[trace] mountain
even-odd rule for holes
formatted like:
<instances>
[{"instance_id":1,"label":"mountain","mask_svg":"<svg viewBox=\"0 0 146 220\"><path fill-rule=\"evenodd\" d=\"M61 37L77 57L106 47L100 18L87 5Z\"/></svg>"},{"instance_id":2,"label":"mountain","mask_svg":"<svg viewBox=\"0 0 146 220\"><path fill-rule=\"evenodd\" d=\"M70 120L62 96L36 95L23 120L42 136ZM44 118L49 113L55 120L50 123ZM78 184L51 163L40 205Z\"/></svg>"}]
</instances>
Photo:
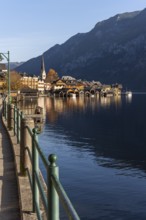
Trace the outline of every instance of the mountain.
<instances>
[{"instance_id":1,"label":"mountain","mask_svg":"<svg viewBox=\"0 0 146 220\"><path fill-rule=\"evenodd\" d=\"M23 64L25 62L10 62L10 69L12 70ZM9 63L5 63L7 67L8 64Z\"/></svg>"},{"instance_id":2,"label":"mountain","mask_svg":"<svg viewBox=\"0 0 146 220\"><path fill-rule=\"evenodd\" d=\"M107 84L110 83L122 83L125 88L146 91L146 8L145 10L127 13L118 14L106 20L97 23L93 29L86 33L79 33L69 39L64 43L60 45L58 44L54 46L45 52L43 52L46 70L47 71L51 68L55 69L58 72L59 76L66 75L70 75L74 77L89 80L97 80ZM30 73L38 75L40 74L41 60L41 56L29 60L15 69L18 71Z\"/></svg>"}]
</instances>

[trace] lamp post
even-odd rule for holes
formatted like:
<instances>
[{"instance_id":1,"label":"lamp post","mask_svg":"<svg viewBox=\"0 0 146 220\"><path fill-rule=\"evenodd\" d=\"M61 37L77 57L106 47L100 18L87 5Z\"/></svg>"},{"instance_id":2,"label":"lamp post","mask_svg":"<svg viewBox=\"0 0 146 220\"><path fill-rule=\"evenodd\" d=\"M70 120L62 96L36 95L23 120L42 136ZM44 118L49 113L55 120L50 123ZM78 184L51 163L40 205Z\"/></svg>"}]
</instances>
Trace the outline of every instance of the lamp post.
<instances>
[{"instance_id":1,"label":"lamp post","mask_svg":"<svg viewBox=\"0 0 146 220\"><path fill-rule=\"evenodd\" d=\"M10 52L9 51L6 53L1 53L0 51L0 55L6 59L8 63L7 72L8 70L8 102L9 104L11 100L10 99Z\"/></svg>"}]
</instances>

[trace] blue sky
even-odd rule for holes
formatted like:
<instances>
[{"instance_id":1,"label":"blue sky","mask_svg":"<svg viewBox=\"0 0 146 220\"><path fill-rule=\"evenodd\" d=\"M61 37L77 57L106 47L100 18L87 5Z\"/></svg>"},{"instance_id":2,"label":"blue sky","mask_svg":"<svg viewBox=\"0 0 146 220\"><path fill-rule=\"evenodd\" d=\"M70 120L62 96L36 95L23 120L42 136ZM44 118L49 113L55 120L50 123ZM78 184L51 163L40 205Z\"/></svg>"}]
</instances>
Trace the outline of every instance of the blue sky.
<instances>
[{"instance_id":1,"label":"blue sky","mask_svg":"<svg viewBox=\"0 0 146 220\"><path fill-rule=\"evenodd\" d=\"M51 47L57 44L61 44L69 38L74 35L78 33L84 33L90 31L94 27L97 22L107 19L119 13L128 12L139 10L143 10L146 6L146 0L41 0L9 0L5 1L1 1L1 23L0 46L0 52L5 52L10 51L10 61L26 61L32 58L40 55Z\"/></svg>"}]
</instances>

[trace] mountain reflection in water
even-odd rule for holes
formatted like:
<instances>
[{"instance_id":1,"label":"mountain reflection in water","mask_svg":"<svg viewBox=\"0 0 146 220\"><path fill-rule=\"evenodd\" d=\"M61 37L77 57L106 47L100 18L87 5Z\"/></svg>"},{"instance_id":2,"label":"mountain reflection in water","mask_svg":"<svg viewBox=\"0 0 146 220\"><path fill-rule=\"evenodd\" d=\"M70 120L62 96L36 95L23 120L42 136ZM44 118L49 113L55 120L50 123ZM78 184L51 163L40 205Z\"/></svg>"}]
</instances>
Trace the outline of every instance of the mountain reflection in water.
<instances>
[{"instance_id":1,"label":"mountain reflection in water","mask_svg":"<svg viewBox=\"0 0 146 220\"><path fill-rule=\"evenodd\" d=\"M133 95L132 99L124 96L120 97L97 97L63 98L39 98L39 101L44 104L44 112L46 119L43 132L39 136L39 141L45 154L56 153L58 156L58 162L60 169L60 177L70 198L82 219L146 219L146 213L145 209L146 205L146 145L146 119L145 115L146 99L146 95ZM44 171L42 166L42 173Z\"/></svg>"}]
</instances>

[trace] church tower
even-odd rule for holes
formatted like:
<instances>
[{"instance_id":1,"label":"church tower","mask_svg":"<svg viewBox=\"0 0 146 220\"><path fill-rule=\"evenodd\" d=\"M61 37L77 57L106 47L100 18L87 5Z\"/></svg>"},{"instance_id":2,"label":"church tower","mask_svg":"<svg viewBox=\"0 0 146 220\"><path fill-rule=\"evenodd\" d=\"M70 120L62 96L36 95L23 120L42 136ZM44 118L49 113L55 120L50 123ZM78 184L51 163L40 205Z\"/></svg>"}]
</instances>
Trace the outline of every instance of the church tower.
<instances>
[{"instance_id":1,"label":"church tower","mask_svg":"<svg viewBox=\"0 0 146 220\"><path fill-rule=\"evenodd\" d=\"M42 55L41 68L41 79L44 80L46 79L46 73L45 68L44 59Z\"/></svg>"}]
</instances>

